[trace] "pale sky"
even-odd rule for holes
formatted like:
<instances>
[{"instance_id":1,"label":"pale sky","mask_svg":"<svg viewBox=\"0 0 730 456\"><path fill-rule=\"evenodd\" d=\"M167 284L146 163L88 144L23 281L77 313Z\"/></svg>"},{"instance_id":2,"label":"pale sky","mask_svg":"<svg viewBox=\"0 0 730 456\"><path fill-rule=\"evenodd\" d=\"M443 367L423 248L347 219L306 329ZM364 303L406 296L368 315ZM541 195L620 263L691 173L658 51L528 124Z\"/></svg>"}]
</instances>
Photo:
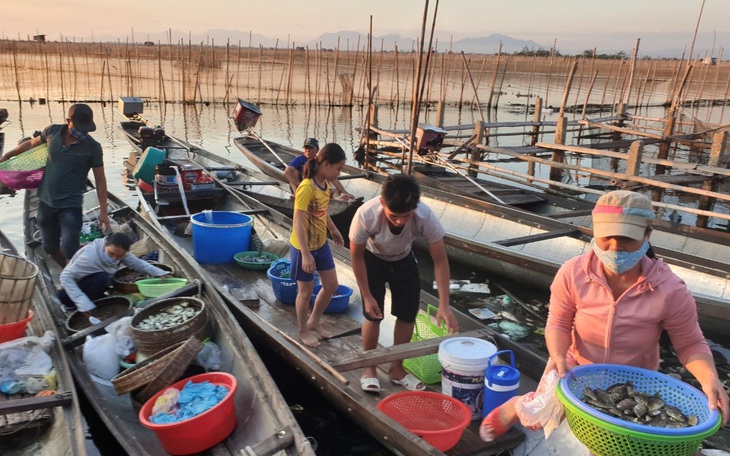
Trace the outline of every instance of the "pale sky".
<instances>
[{"instance_id":1,"label":"pale sky","mask_svg":"<svg viewBox=\"0 0 730 456\"><path fill-rule=\"evenodd\" d=\"M146 2L122 2L114 0L11 0L3 3L0 36L14 39L38 33L46 34L50 40L57 40L61 35L85 40L114 37L124 40L134 34L138 41L147 34L163 32L169 29L197 35L213 29L236 30L278 38L285 43L289 39L300 42L311 40L326 32L353 31L367 33L371 14L373 18L373 34L378 37L392 32L410 38L418 36L422 23L425 0L310 0L153 0ZM436 20L436 36L443 42L498 33L521 39L532 40L549 48L557 38L558 48L583 49L593 48L631 49L637 38L641 38L642 49L682 48L690 46L703 0L612 0L608 1L582 0L442 0ZM730 0L705 0L696 47L710 48L715 38L715 49L730 47ZM430 0L429 27L436 0Z\"/></svg>"}]
</instances>

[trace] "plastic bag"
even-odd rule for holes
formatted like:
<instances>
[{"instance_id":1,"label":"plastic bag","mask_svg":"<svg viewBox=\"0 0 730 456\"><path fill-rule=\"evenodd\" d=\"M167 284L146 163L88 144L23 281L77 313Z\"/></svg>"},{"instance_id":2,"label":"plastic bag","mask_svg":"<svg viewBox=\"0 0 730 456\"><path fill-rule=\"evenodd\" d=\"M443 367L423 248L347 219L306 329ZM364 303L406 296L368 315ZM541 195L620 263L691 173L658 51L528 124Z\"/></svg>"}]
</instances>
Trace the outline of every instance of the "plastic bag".
<instances>
[{"instance_id":1,"label":"plastic bag","mask_svg":"<svg viewBox=\"0 0 730 456\"><path fill-rule=\"evenodd\" d=\"M555 428L556 429L562 420L564 412L564 407L557 397L556 393L558 384L561 381L557 370L552 370L542 378L536 391L528 393L521 398L516 404L516 412L522 425L528 428L535 429L542 428L547 439Z\"/></svg>"},{"instance_id":2,"label":"plastic bag","mask_svg":"<svg viewBox=\"0 0 730 456\"><path fill-rule=\"evenodd\" d=\"M160 413L174 414L179 409L178 404L178 400L180 393L178 389L170 387L161 395L156 400L152 409L152 415L156 415Z\"/></svg>"},{"instance_id":3,"label":"plastic bag","mask_svg":"<svg viewBox=\"0 0 730 456\"><path fill-rule=\"evenodd\" d=\"M104 380L111 380L119 371L118 355L116 354L115 347L116 341L114 335L110 334L105 334L97 337L87 336L83 349L83 360L86 365L88 372Z\"/></svg>"},{"instance_id":4,"label":"plastic bag","mask_svg":"<svg viewBox=\"0 0 730 456\"><path fill-rule=\"evenodd\" d=\"M221 367L221 352L218 346L212 342L206 342L201 350L196 357L196 362L208 371L218 371Z\"/></svg>"},{"instance_id":5,"label":"plastic bag","mask_svg":"<svg viewBox=\"0 0 730 456\"><path fill-rule=\"evenodd\" d=\"M135 352L137 348L131 329L132 316L130 316L121 318L115 322L107 326L106 332L115 336L115 352L123 357L126 357Z\"/></svg>"}]
</instances>

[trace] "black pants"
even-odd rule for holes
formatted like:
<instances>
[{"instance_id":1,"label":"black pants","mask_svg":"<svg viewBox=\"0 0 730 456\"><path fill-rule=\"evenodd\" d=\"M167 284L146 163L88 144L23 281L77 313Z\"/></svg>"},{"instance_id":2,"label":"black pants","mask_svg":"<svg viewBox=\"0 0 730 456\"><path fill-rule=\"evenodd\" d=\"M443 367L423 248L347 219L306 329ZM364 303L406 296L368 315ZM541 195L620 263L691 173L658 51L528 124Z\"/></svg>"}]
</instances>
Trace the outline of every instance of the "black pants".
<instances>
[{"instance_id":1,"label":"black pants","mask_svg":"<svg viewBox=\"0 0 730 456\"><path fill-rule=\"evenodd\" d=\"M382 260L366 249L364 256L370 291L383 313L384 309L385 287L387 283L391 291L391 314L400 320L407 323L414 322L419 309L420 299L420 280L417 261L413 252L401 260L391 262ZM370 317L365 313L363 308L363 314L365 318L372 321Z\"/></svg>"},{"instance_id":2,"label":"black pants","mask_svg":"<svg viewBox=\"0 0 730 456\"><path fill-rule=\"evenodd\" d=\"M102 271L84 277L76 283L83 293L84 292L91 301L94 301L103 297L109 286L111 277L108 272ZM63 305L69 308L75 308L76 306L69 297L65 290L61 290L59 293L59 299Z\"/></svg>"}]
</instances>

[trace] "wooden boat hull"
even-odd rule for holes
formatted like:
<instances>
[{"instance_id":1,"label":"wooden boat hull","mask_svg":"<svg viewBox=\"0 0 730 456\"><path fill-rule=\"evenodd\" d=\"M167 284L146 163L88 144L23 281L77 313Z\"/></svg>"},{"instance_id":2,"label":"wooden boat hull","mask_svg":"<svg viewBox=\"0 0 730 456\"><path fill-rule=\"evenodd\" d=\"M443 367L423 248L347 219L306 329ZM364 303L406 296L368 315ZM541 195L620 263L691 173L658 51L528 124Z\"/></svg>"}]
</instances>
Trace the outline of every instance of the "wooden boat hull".
<instances>
[{"instance_id":1,"label":"wooden boat hull","mask_svg":"<svg viewBox=\"0 0 730 456\"><path fill-rule=\"evenodd\" d=\"M206 302L213 333L211 340L217 344L221 351L222 365L221 370L232 374L238 379L238 389L234 399L238 417L234 432L224 441L211 450L215 454L238 454L248 447L260 452L268 446L276 450L264 454L314 454L311 446L304 436L276 385L255 350L246 333L240 328L217 292L201 283L195 267L191 259L176 252L139 214L110 194L108 207L117 222L132 221L140 237L147 239L147 243L158 251L159 261L174 267L177 276L188 278L194 285L181 290L196 293ZM66 331L65 344L74 377L105 424L119 443L131 455L167 455L155 434L140 423L129 393L118 395L111 386L101 385L93 380L83 363L83 331L72 335ZM52 278L57 277L58 271L37 243L28 243L28 257L38 264L46 281L45 298L50 301L55 290ZM26 198L26 237L35 232L35 213L38 199L28 191ZM86 214L93 218L95 210L95 192L88 192L85 199ZM59 309L54 309L60 326L63 319Z\"/></svg>"},{"instance_id":2,"label":"wooden boat hull","mask_svg":"<svg viewBox=\"0 0 730 456\"><path fill-rule=\"evenodd\" d=\"M421 200L437 214L447 233L445 240L449 256L458 262L530 285L547 288L558 269L568 259L587 252L590 248L591 229L579 224L568 223L559 217L553 218L519 209L461 195L457 192L422 186ZM726 273L730 268L727 256L718 258L709 252L715 245L721 252L726 246L713 243L714 239L691 238L665 230L656 230L651 237L655 253L669 263L675 273L685 281L696 299L703 329L708 337L725 338L725 331L721 328L730 322L730 278ZM362 170L346 166L341 181L348 192L368 199L378 196L386 176L370 173L364 178L347 178L348 174L352 176L362 176ZM266 150L257 139L244 136L233 140L237 147L248 156L266 155ZM291 152L289 148L268 141L268 146L276 149L282 157ZM590 210L583 210L584 216L590 219Z\"/></svg>"},{"instance_id":3,"label":"wooden boat hull","mask_svg":"<svg viewBox=\"0 0 730 456\"><path fill-rule=\"evenodd\" d=\"M40 337L50 330L55 338L49 352L56 374L57 388L58 394L44 398L14 399L0 400L0 453L9 456L33 454L39 456L70 456L87 454L83 419L68 360L62 346L56 326L45 303L42 291L41 277L38 277L31 307L34 312L34 318L30 321L26 335ZM0 252L18 256L18 252L5 235L0 231ZM24 404L24 412L10 413L21 401L36 401L35 405Z\"/></svg>"},{"instance_id":4,"label":"wooden boat hull","mask_svg":"<svg viewBox=\"0 0 730 456\"><path fill-rule=\"evenodd\" d=\"M145 143L138 133L140 127L150 125L146 121L138 120L128 120L120 122L120 127L128 140L133 146L138 154L142 153L147 146L151 146L164 150L168 159L174 162L181 160L191 160L199 164L210 174L225 183L262 199L266 204L279 210L286 214L293 214L293 196L287 183L277 178L271 180L269 172L257 172L246 168L237 163L179 139L165 134L161 139L150 143ZM330 207L330 214L334 217L340 214L351 217L357 206L344 202L332 200ZM134 166L130 162L129 169ZM173 194L178 191L173 189Z\"/></svg>"}]
</instances>

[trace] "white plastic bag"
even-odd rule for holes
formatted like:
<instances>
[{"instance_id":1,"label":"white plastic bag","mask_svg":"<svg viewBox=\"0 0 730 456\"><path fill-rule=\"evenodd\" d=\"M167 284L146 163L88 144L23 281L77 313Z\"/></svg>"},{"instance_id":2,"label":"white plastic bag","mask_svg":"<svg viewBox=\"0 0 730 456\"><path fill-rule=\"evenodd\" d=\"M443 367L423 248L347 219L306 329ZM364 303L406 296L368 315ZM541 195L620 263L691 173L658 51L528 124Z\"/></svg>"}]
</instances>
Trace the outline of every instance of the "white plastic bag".
<instances>
[{"instance_id":1,"label":"white plastic bag","mask_svg":"<svg viewBox=\"0 0 730 456\"><path fill-rule=\"evenodd\" d=\"M128 316L119 319L115 322L108 325L106 329L107 333L114 335L115 339L115 352L123 357L128 356L136 351L136 343L133 337L131 328L132 316Z\"/></svg>"},{"instance_id":2,"label":"white plastic bag","mask_svg":"<svg viewBox=\"0 0 730 456\"><path fill-rule=\"evenodd\" d=\"M89 373L107 381L112 379L119 371L120 366L115 347L116 342L115 337L111 334L105 334L97 337L87 336L83 349L83 359Z\"/></svg>"},{"instance_id":3,"label":"white plastic bag","mask_svg":"<svg viewBox=\"0 0 730 456\"><path fill-rule=\"evenodd\" d=\"M196 357L197 363L208 371L217 371L221 369L221 352L218 346L212 342L206 342L201 350Z\"/></svg>"},{"instance_id":4,"label":"white plastic bag","mask_svg":"<svg viewBox=\"0 0 730 456\"><path fill-rule=\"evenodd\" d=\"M557 370L552 370L542 378L536 391L528 393L516 404L516 411L522 425L532 429L542 428L547 439L550 436L551 432L556 429L562 420L564 412L564 407L557 397L556 393L558 384L561 381Z\"/></svg>"}]
</instances>

